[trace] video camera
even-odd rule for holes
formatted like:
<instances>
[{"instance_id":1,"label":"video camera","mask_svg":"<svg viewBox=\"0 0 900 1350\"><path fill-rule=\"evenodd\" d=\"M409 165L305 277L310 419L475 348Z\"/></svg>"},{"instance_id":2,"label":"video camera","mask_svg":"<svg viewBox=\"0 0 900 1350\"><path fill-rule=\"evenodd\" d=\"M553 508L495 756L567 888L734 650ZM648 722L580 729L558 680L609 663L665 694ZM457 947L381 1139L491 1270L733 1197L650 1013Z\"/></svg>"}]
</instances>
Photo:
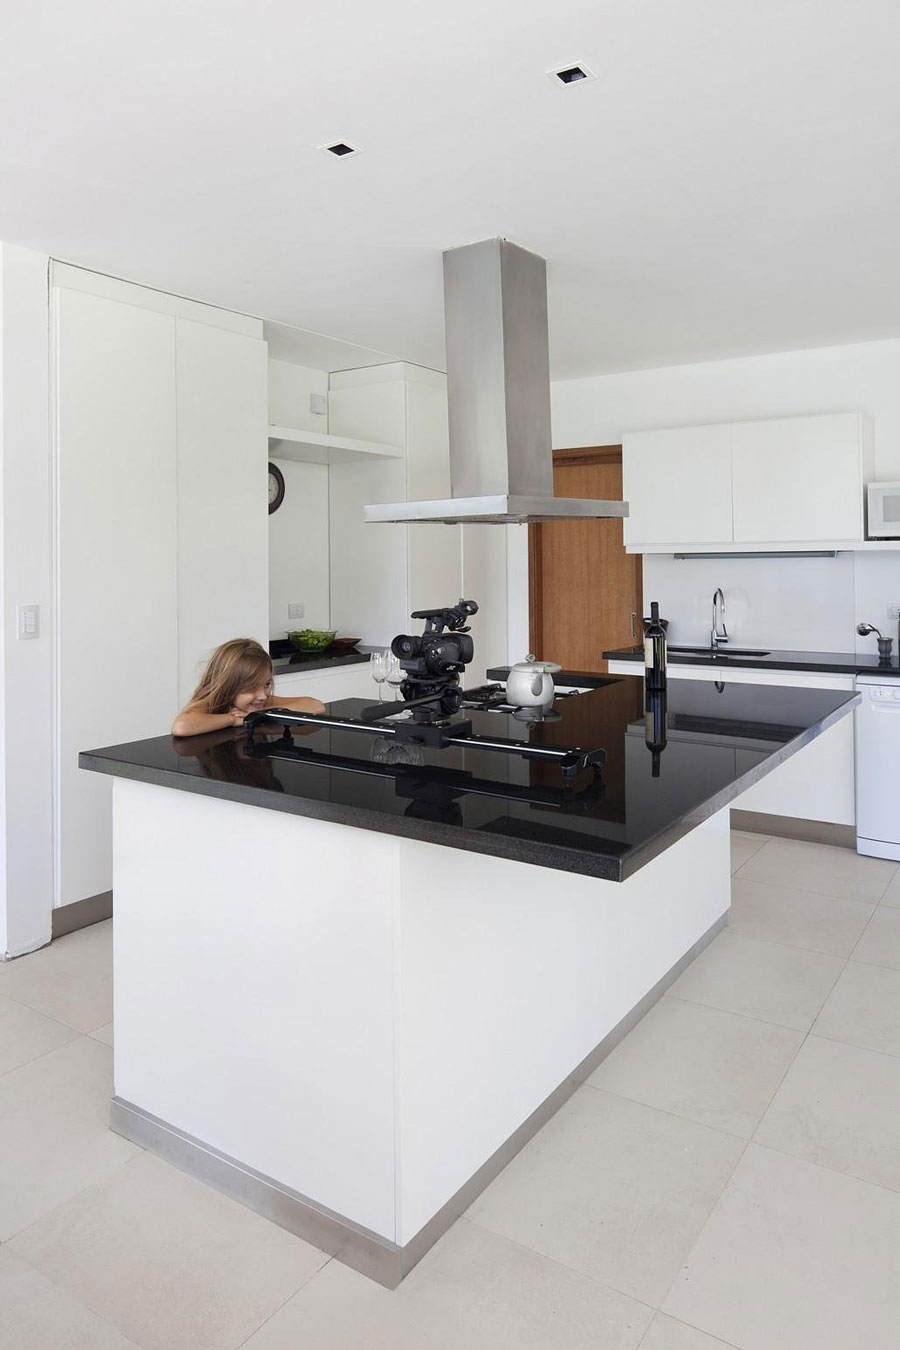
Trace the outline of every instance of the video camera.
<instances>
[{"instance_id":1,"label":"video camera","mask_svg":"<svg viewBox=\"0 0 900 1350\"><path fill-rule=\"evenodd\" d=\"M405 701L431 700L443 716L451 715L459 709L463 693L459 686L459 675L473 659L474 646L466 620L479 611L475 601L461 599L457 605L452 607L412 612L411 618L426 620L423 635L398 634L391 643L391 649L407 675L400 688ZM422 710L423 721L428 714Z\"/></svg>"}]
</instances>

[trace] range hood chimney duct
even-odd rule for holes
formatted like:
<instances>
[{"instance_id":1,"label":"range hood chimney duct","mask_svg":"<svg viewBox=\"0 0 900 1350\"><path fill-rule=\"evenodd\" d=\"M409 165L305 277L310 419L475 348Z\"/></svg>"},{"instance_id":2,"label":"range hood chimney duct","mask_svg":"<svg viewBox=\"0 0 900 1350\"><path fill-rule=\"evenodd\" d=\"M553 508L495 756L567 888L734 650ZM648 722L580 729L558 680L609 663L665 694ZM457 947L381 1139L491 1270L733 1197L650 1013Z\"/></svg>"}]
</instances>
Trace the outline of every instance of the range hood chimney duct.
<instances>
[{"instance_id":1,"label":"range hood chimney duct","mask_svg":"<svg viewBox=\"0 0 900 1350\"><path fill-rule=\"evenodd\" d=\"M627 502L560 498L553 496L546 271L544 259L504 239L492 239L446 251L443 255L451 485L450 499L365 506L367 522L521 523L565 519L622 517L628 514Z\"/></svg>"}]
</instances>

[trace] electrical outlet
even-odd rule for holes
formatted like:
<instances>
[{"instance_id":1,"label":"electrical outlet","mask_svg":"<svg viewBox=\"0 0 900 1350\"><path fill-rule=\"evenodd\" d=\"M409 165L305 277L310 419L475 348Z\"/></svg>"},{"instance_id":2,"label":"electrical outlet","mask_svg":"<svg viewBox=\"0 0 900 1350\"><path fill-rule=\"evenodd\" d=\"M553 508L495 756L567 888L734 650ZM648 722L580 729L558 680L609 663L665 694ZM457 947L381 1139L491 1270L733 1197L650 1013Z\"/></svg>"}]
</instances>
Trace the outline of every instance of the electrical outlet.
<instances>
[{"instance_id":1,"label":"electrical outlet","mask_svg":"<svg viewBox=\"0 0 900 1350\"><path fill-rule=\"evenodd\" d=\"M288 614L289 620L298 620L303 618L305 613L305 607L303 603L290 603L288 606Z\"/></svg>"},{"instance_id":2,"label":"electrical outlet","mask_svg":"<svg viewBox=\"0 0 900 1350\"><path fill-rule=\"evenodd\" d=\"M900 604L888 604L887 611L888 618L892 620L896 620L900 619Z\"/></svg>"}]
</instances>

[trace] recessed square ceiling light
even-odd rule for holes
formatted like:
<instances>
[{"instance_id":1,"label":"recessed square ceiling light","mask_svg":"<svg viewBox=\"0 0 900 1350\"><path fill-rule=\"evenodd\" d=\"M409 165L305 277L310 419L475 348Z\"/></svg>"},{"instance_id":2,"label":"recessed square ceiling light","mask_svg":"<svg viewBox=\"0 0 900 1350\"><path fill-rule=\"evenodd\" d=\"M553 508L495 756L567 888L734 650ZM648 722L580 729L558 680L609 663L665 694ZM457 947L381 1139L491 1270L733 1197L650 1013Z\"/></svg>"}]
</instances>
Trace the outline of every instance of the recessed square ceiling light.
<instances>
[{"instance_id":1,"label":"recessed square ceiling light","mask_svg":"<svg viewBox=\"0 0 900 1350\"><path fill-rule=\"evenodd\" d=\"M354 145L342 140L336 142L320 146L318 148L335 156L341 158L360 153L360 147Z\"/></svg>"},{"instance_id":2,"label":"recessed square ceiling light","mask_svg":"<svg viewBox=\"0 0 900 1350\"><path fill-rule=\"evenodd\" d=\"M576 62L554 68L546 72L551 79L556 83L563 86L568 86L597 78L595 74L584 62Z\"/></svg>"}]
</instances>

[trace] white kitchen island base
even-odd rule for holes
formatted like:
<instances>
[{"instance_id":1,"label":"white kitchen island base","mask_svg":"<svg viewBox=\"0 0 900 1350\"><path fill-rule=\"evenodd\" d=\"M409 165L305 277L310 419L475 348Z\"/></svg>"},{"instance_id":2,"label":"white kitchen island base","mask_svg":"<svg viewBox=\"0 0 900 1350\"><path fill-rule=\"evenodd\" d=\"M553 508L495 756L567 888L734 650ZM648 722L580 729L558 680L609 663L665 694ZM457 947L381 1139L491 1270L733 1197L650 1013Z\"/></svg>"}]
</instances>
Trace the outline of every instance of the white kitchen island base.
<instances>
[{"instance_id":1,"label":"white kitchen island base","mask_svg":"<svg viewBox=\"0 0 900 1350\"><path fill-rule=\"evenodd\" d=\"M114 785L115 933L115 1092L112 1127L392 1288L595 1066L722 923L730 902L729 809L720 810L623 882L608 881L118 777Z\"/></svg>"}]
</instances>

